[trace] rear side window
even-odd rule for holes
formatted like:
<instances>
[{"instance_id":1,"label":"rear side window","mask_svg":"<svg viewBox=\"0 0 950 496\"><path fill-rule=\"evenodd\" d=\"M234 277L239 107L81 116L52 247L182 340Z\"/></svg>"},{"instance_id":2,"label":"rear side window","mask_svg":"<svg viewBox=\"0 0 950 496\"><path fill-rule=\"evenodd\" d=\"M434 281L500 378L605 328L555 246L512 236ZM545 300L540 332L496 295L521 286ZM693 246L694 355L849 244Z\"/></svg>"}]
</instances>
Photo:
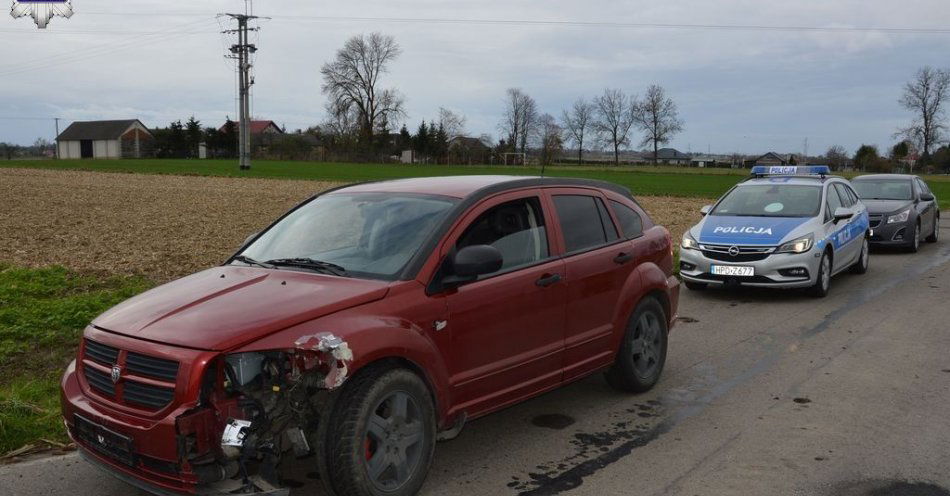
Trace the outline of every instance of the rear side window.
<instances>
[{"instance_id":1,"label":"rear side window","mask_svg":"<svg viewBox=\"0 0 950 496\"><path fill-rule=\"evenodd\" d=\"M589 249L604 245L618 238L614 225L608 215L605 223L606 210L600 200L591 196L577 195L555 195L554 201L563 234L567 252L572 253Z\"/></svg>"},{"instance_id":2,"label":"rear side window","mask_svg":"<svg viewBox=\"0 0 950 496\"><path fill-rule=\"evenodd\" d=\"M624 236L628 239L639 237L642 233L642 220L639 214L634 210L620 202L611 200L610 202L614 212L619 220Z\"/></svg>"}]
</instances>

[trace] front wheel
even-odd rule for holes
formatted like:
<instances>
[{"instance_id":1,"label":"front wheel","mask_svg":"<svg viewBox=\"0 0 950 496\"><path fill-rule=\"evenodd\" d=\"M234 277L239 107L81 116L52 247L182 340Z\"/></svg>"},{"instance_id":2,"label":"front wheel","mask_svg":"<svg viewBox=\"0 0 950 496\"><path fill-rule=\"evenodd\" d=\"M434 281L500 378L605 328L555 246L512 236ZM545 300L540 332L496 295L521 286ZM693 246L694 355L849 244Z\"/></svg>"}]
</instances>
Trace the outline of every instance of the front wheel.
<instances>
[{"instance_id":1,"label":"front wheel","mask_svg":"<svg viewBox=\"0 0 950 496\"><path fill-rule=\"evenodd\" d=\"M920 227L919 223L915 223L913 228L912 235L906 249L911 253L916 253L919 251L920 243Z\"/></svg>"},{"instance_id":2,"label":"front wheel","mask_svg":"<svg viewBox=\"0 0 950 496\"><path fill-rule=\"evenodd\" d=\"M932 234L925 240L930 243L934 243L938 242L939 236L939 228L940 230L939 223L940 220L939 216L936 216L934 222L934 226Z\"/></svg>"},{"instance_id":3,"label":"front wheel","mask_svg":"<svg viewBox=\"0 0 950 496\"><path fill-rule=\"evenodd\" d=\"M869 241L865 236L862 247L859 260L852 266L852 271L857 274L864 274L867 272L869 265Z\"/></svg>"},{"instance_id":4,"label":"front wheel","mask_svg":"<svg viewBox=\"0 0 950 496\"><path fill-rule=\"evenodd\" d=\"M820 262L816 282L810 289L811 295L817 298L824 298L829 293L831 274L831 256L829 252L825 251L822 256Z\"/></svg>"},{"instance_id":5,"label":"front wheel","mask_svg":"<svg viewBox=\"0 0 950 496\"><path fill-rule=\"evenodd\" d=\"M647 298L639 304L628 321L625 333L615 363L606 374L607 382L616 389L626 392L645 392L652 388L658 381L665 363L667 351L668 329L665 313L657 299Z\"/></svg>"},{"instance_id":6,"label":"front wheel","mask_svg":"<svg viewBox=\"0 0 950 496\"><path fill-rule=\"evenodd\" d=\"M328 457L330 484L338 496L407 496L416 494L424 483L434 452L436 429L435 411L433 401L425 384L416 374L403 368L384 371L368 371L351 379L330 422L330 443Z\"/></svg>"}]
</instances>

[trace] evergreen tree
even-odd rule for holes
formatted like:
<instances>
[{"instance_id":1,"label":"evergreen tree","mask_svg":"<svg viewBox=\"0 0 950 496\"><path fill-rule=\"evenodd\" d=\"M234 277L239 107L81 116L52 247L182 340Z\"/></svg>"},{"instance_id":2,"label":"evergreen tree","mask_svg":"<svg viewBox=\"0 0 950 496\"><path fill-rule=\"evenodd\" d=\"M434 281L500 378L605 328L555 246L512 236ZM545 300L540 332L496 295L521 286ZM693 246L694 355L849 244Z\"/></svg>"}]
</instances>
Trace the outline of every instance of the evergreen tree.
<instances>
[{"instance_id":1,"label":"evergreen tree","mask_svg":"<svg viewBox=\"0 0 950 496\"><path fill-rule=\"evenodd\" d=\"M429 129L424 120L421 123L413 140L414 144L413 149L421 158L427 156L430 150Z\"/></svg>"},{"instance_id":2,"label":"evergreen tree","mask_svg":"<svg viewBox=\"0 0 950 496\"><path fill-rule=\"evenodd\" d=\"M440 124L435 134L433 142L434 154L436 157L437 161L443 162L447 161L448 145L448 136L442 124Z\"/></svg>"},{"instance_id":3,"label":"evergreen tree","mask_svg":"<svg viewBox=\"0 0 950 496\"><path fill-rule=\"evenodd\" d=\"M404 150L411 149L413 145L412 140L412 136L404 123L400 130L398 139L397 144L400 152Z\"/></svg>"},{"instance_id":4,"label":"evergreen tree","mask_svg":"<svg viewBox=\"0 0 950 496\"><path fill-rule=\"evenodd\" d=\"M187 148L187 157L198 158L198 149L203 137L202 129L199 121L196 120L194 116L191 116L185 125L185 129Z\"/></svg>"}]
</instances>

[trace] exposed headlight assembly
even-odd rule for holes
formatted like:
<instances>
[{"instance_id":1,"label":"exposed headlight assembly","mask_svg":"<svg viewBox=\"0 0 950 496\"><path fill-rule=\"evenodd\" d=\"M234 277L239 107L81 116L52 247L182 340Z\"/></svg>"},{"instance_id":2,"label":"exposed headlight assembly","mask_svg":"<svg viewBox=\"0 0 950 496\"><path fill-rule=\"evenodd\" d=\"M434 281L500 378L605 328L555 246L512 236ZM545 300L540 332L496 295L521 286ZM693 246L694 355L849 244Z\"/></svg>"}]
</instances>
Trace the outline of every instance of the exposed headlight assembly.
<instances>
[{"instance_id":1,"label":"exposed headlight assembly","mask_svg":"<svg viewBox=\"0 0 950 496\"><path fill-rule=\"evenodd\" d=\"M810 250L814 242L813 235L808 236L785 243L778 248L777 253L793 253L797 254L804 253Z\"/></svg>"},{"instance_id":2,"label":"exposed headlight assembly","mask_svg":"<svg viewBox=\"0 0 950 496\"><path fill-rule=\"evenodd\" d=\"M887 224L898 223L902 223L907 221L910 213L910 208L897 214L888 217Z\"/></svg>"},{"instance_id":3,"label":"exposed headlight assembly","mask_svg":"<svg viewBox=\"0 0 950 496\"><path fill-rule=\"evenodd\" d=\"M683 236L681 243L681 249L689 249L696 250L700 248L696 240L687 232Z\"/></svg>"}]
</instances>

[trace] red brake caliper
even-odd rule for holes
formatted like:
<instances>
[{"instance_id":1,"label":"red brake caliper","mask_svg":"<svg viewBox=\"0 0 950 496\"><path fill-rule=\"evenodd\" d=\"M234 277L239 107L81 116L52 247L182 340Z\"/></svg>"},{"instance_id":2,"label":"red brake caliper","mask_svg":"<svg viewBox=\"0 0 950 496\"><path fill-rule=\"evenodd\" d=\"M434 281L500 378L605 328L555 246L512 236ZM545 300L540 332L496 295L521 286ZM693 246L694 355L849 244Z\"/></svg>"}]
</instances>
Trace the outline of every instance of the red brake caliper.
<instances>
[{"instance_id":1,"label":"red brake caliper","mask_svg":"<svg viewBox=\"0 0 950 496\"><path fill-rule=\"evenodd\" d=\"M365 442L365 458L367 461L371 459L373 454L372 447L372 443L371 439L367 436Z\"/></svg>"}]
</instances>

